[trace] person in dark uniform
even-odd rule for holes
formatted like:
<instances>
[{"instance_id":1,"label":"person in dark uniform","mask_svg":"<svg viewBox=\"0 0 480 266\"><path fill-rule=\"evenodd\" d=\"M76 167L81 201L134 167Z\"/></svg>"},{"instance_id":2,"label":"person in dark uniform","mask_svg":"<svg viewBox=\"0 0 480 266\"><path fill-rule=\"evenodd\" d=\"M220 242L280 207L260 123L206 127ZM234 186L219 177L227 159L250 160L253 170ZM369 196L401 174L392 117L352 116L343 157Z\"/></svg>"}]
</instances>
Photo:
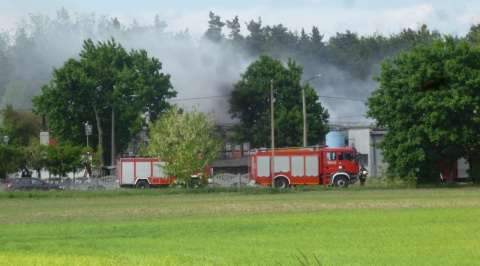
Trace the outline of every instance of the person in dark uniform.
<instances>
[{"instance_id":1,"label":"person in dark uniform","mask_svg":"<svg viewBox=\"0 0 480 266\"><path fill-rule=\"evenodd\" d=\"M363 186L365 184L366 178L368 174L368 172L364 166L365 165L361 165L361 167L359 171L359 176L360 184Z\"/></svg>"}]
</instances>

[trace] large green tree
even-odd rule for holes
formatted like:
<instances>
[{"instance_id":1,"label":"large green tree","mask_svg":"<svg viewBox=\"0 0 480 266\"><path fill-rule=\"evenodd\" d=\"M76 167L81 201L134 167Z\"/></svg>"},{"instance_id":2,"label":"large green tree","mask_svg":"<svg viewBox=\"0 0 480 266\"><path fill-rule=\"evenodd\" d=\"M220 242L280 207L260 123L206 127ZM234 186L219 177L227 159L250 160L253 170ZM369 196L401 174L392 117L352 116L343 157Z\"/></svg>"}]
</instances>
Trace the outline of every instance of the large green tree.
<instances>
[{"instance_id":1,"label":"large green tree","mask_svg":"<svg viewBox=\"0 0 480 266\"><path fill-rule=\"evenodd\" d=\"M72 172L76 172L82 169L88 168L90 164L89 158L86 156L88 148L79 146L72 146L68 145L60 146L52 146L49 145L45 146L41 146L40 149L43 153L45 155L43 161L44 167L48 170L50 174L56 175L60 177L66 177L68 173Z\"/></svg>"},{"instance_id":2,"label":"large green tree","mask_svg":"<svg viewBox=\"0 0 480 266\"><path fill-rule=\"evenodd\" d=\"M206 113L199 112L195 106L190 111L173 106L163 117L155 122L150 124L150 139L148 149L149 156L156 157L168 163L162 166L165 173L170 176L176 176L176 183L188 185L193 184L192 175L202 172L218 158L218 152L221 148L221 142L214 135L216 124L213 113Z\"/></svg>"},{"instance_id":3,"label":"large green tree","mask_svg":"<svg viewBox=\"0 0 480 266\"><path fill-rule=\"evenodd\" d=\"M443 40L439 40L427 46L421 45L415 47L409 52L405 52L397 56L392 60L387 60L382 63L381 74L375 79L380 83L380 87L373 92L366 104L370 109L366 115L377 120L379 126L387 127L388 131L383 141L377 145L382 149L385 161L389 164L388 172L410 180L429 181L438 178L442 167L448 167L452 174L454 165L459 158L463 157L478 166L478 162L472 162L480 150L480 51L471 47L465 40L457 44L453 38L448 36Z\"/></svg>"},{"instance_id":4,"label":"large green tree","mask_svg":"<svg viewBox=\"0 0 480 266\"><path fill-rule=\"evenodd\" d=\"M166 109L169 105L167 100L177 95L170 82L170 75L161 72L162 64L158 59L148 56L145 50L133 50L129 53L112 38L111 41L94 43L91 39L84 41L83 48L80 54L80 59L70 59L64 63L62 67L53 70L53 77L50 84L42 86L42 93L32 99L37 113L46 115L48 128L52 135L58 139L59 144L69 143L73 145L85 144L86 137L84 128L86 121L93 125L93 135L98 137L92 140L92 147L98 147L97 152L105 151L104 156L100 156L100 166L104 167L106 158L111 158L111 144L115 147L114 151L123 151L131 137L147 125L146 120L155 121ZM114 134L114 144L111 143L113 130Z\"/></svg>"},{"instance_id":5,"label":"large green tree","mask_svg":"<svg viewBox=\"0 0 480 266\"><path fill-rule=\"evenodd\" d=\"M270 93L272 80L274 91L274 101L275 143L277 147L298 146L303 146L303 133L302 88L303 84L301 83L303 67L299 65L294 61L289 59L286 66L279 60L273 58L266 54L262 54L255 62L251 63L241 76L241 80L236 83L229 100L230 106L229 112L233 118L239 120L239 124L234 127L238 141L249 141L253 147L269 147L271 142L271 104ZM329 115L327 110L320 104L316 91L306 83L304 88L305 92L308 133L308 143L315 144L322 142L328 130L327 124Z\"/></svg>"}]
</instances>

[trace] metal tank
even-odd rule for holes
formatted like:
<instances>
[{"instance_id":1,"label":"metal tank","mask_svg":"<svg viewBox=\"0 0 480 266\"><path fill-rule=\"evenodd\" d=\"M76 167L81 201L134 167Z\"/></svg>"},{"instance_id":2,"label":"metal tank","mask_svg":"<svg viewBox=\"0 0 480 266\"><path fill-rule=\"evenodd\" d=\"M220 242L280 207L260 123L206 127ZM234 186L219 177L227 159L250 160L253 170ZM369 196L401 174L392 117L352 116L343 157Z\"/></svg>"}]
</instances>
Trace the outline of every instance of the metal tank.
<instances>
[{"instance_id":1,"label":"metal tank","mask_svg":"<svg viewBox=\"0 0 480 266\"><path fill-rule=\"evenodd\" d=\"M334 148L345 147L345 136L343 132L339 131L332 131L326 134L326 146Z\"/></svg>"}]
</instances>

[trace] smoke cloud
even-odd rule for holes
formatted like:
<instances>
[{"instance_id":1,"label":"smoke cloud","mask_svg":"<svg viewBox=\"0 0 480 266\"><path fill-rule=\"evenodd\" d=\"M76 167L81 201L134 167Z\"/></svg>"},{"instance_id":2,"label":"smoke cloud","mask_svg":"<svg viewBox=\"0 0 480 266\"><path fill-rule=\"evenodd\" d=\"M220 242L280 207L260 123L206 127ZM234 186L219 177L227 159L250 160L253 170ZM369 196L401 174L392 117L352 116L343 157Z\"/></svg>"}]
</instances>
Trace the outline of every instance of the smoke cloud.
<instances>
[{"instance_id":1,"label":"smoke cloud","mask_svg":"<svg viewBox=\"0 0 480 266\"><path fill-rule=\"evenodd\" d=\"M109 41L112 37L128 51L132 49L145 49L151 57L159 58L163 66L162 72L171 75L171 82L178 95L172 102L185 107L198 105L200 110L206 112L213 111L221 124L235 123L227 112L229 96L234 84L240 80L240 74L244 72L250 63L257 59L231 49L228 45L213 43L203 40L192 40L185 31L175 33L167 32L168 26L164 29L156 29L152 26L139 25L135 22L128 27L112 23L112 18L93 14L75 14L71 16L63 9L57 12L57 17L53 19L41 14L30 14L30 17L19 22L17 30L25 29L30 40L16 39L17 53L25 53L23 40L28 47L31 56L25 55L25 60L18 60L11 81L20 79L31 85L35 93L39 93L41 84L50 82L52 67L61 67L64 62L70 58L78 59L84 39L90 38L94 41ZM322 105L328 108L332 123L371 123L364 118L366 108L363 101L377 85L372 81L350 81L341 70L325 65L314 64L304 66L304 80L319 73L317 69L322 69L322 78L310 81L309 84L317 90ZM207 18L205 14L205 31L208 27Z\"/></svg>"}]
</instances>

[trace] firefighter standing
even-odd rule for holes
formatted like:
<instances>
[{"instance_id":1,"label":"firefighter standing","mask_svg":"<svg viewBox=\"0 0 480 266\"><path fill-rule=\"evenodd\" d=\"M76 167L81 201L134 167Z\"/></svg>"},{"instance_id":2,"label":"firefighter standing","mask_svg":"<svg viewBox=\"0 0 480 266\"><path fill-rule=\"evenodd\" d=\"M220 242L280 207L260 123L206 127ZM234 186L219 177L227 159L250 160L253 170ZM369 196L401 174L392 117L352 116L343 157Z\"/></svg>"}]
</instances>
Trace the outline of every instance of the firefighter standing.
<instances>
[{"instance_id":1,"label":"firefighter standing","mask_svg":"<svg viewBox=\"0 0 480 266\"><path fill-rule=\"evenodd\" d=\"M368 174L368 172L364 166L365 165L361 165L361 167L359 171L359 176L360 184L363 186L365 184L366 178Z\"/></svg>"}]
</instances>

